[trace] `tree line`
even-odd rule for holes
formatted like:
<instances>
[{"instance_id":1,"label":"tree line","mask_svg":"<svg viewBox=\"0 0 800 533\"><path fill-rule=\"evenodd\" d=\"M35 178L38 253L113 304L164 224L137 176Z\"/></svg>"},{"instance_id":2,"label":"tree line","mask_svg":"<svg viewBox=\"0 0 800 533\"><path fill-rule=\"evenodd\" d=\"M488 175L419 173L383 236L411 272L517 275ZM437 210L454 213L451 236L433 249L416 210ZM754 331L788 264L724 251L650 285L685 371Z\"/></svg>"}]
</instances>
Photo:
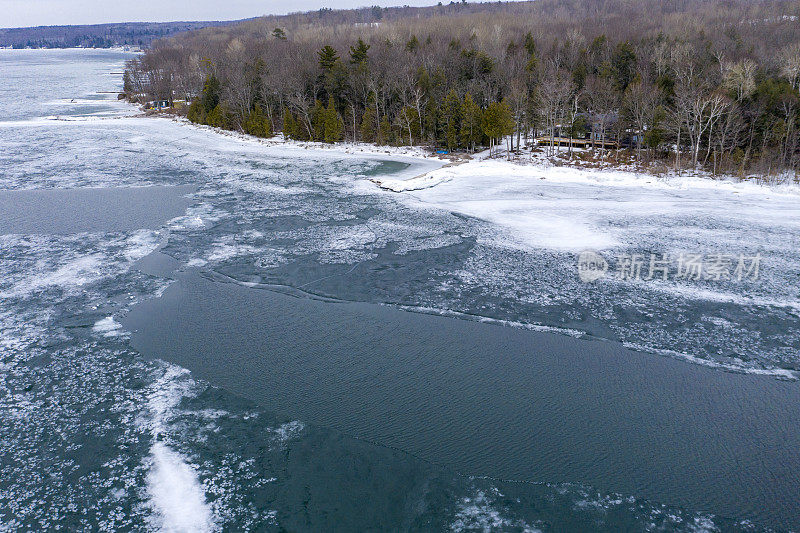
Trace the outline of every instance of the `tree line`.
<instances>
[{"instance_id":1,"label":"tree line","mask_svg":"<svg viewBox=\"0 0 800 533\"><path fill-rule=\"evenodd\" d=\"M623 146L642 160L662 160L677 168L703 167L715 172L774 174L797 171L800 164L800 28L800 1L645 0L637 3L620 0L538 0L534 2L475 4L459 3L423 8L332 10L250 20L231 27L200 30L158 42L140 58L127 64L124 90L135 99L187 100L189 120L261 136L280 131L292 139L338 142L343 140L473 151L504 139L511 154L537 137L552 152L560 150L558 140L590 138L599 149Z\"/></svg>"},{"instance_id":2,"label":"tree line","mask_svg":"<svg viewBox=\"0 0 800 533\"><path fill-rule=\"evenodd\" d=\"M20 28L0 28L0 46L16 48L66 48L79 47L106 48L116 46L148 46L154 41L180 33L205 27L231 24L226 22L168 22L164 23L122 23L87 25L47 26Z\"/></svg>"}]
</instances>

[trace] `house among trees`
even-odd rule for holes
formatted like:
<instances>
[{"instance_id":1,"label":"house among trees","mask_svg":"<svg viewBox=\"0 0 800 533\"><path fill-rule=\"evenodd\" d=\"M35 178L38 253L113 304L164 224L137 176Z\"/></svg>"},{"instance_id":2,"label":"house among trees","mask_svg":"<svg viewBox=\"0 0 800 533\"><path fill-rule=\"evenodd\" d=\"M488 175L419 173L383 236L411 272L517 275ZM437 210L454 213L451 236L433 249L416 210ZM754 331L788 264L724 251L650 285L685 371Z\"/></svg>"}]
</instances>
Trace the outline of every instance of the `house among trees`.
<instances>
[{"instance_id":1,"label":"house among trees","mask_svg":"<svg viewBox=\"0 0 800 533\"><path fill-rule=\"evenodd\" d=\"M589 148L612 149L631 146L632 136L630 131L619 132L615 127L619 122L619 113L613 113L599 114L584 112L574 114L570 123L560 123L539 133L534 139L535 144L542 146L559 146L585 149Z\"/></svg>"}]
</instances>

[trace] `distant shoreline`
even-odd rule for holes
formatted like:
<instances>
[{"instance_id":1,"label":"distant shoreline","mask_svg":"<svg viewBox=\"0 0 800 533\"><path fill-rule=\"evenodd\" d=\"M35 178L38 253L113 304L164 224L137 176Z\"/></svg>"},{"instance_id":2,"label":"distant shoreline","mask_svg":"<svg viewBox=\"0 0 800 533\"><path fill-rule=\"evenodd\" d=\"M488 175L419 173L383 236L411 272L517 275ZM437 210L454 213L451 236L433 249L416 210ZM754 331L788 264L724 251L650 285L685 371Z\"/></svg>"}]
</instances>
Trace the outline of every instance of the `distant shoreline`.
<instances>
[{"instance_id":1,"label":"distant shoreline","mask_svg":"<svg viewBox=\"0 0 800 533\"><path fill-rule=\"evenodd\" d=\"M0 50L13 51L57 51L61 50L66 51L89 50L102 50L123 52L142 53L146 50L136 46L131 46L123 45L121 46L99 47L23 47L17 48L6 46L0 46Z\"/></svg>"},{"instance_id":2,"label":"distant shoreline","mask_svg":"<svg viewBox=\"0 0 800 533\"><path fill-rule=\"evenodd\" d=\"M61 49L70 48L103 49L119 47L136 47L142 50L149 47L156 40L173 36L179 33L210 27L229 25L239 21L174 21L172 22L127 22L73 25L64 25L6 28L0 28L0 48L27 49Z\"/></svg>"}]
</instances>

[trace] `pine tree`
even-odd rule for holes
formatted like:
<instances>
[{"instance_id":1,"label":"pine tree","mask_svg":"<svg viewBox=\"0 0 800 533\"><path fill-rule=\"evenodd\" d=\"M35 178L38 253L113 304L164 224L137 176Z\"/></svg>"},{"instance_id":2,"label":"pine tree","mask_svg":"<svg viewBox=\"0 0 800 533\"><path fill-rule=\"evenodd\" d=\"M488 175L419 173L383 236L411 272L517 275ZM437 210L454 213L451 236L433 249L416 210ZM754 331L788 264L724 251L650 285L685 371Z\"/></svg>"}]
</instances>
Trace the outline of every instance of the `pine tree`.
<instances>
[{"instance_id":1,"label":"pine tree","mask_svg":"<svg viewBox=\"0 0 800 533\"><path fill-rule=\"evenodd\" d=\"M356 65L365 64L368 59L368 51L371 46L367 44L360 38L359 38L355 47L351 46L350 49L350 63Z\"/></svg>"},{"instance_id":2,"label":"pine tree","mask_svg":"<svg viewBox=\"0 0 800 533\"><path fill-rule=\"evenodd\" d=\"M226 128L227 124L227 110L225 109L223 104L218 104L208 115L207 120L207 124L214 127Z\"/></svg>"},{"instance_id":3,"label":"pine tree","mask_svg":"<svg viewBox=\"0 0 800 533\"><path fill-rule=\"evenodd\" d=\"M210 113L220 104L220 92L221 88L220 81L212 73L205 81L201 97L201 102L206 114Z\"/></svg>"},{"instance_id":4,"label":"pine tree","mask_svg":"<svg viewBox=\"0 0 800 533\"><path fill-rule=\"evenodd\" d=\"M439 114L438 106L434 103L433 99L429 99L423 111L423 128L426 133L428 141L435 143L438 143L439 135L438 137Z\"/></svg>"},{"instance_id":5,"label":"pine tree","mask_svg":"<svg viewBox=\"0 0 800 533\"><path fill-rule=\"evenodd\" d=\"M460 120L461 116L461 102L455 90L451 90L445 98L441 106L441 110L439 118L441 123L441 131L444 137L443 140L449 151L459 147Z\"/></svg>"},{"instance_id":6,"label":"pine tree","mask_svg":"<svg viewBox=\"0 0 800 533\"><path fill-rule=\"evenodd\" d=\"M475 150L475 146L481 142L483 135L481 124L482 113L480 108L474 101L471 94L467 93L462 104L460 139L463 146L468 147L473 153Z\"/></svg>"},{"instance_id":7,"label":"pine tree","mask_svg":"<svg viewBox=\"0 0 800 533\"><path fill-rule=\"evenodd\" d=\"M298 125L293 115L288 108L284 108L283 121L283 133L285 138L290 139L298 139Z\"/></svg>"},{"instance_id":8,"label":"pine tree","mask_svg":"<svg viewBox=\"0 0 800 533\"><path fill-rule=\"evenodd\" d=\"M368 105L363 113L360 128L361 141L371 143L376 141L376 118L374 106Z\"/></svg>"},{"instance_id":9,"label":"pine tree","mask_svg":"<svg viewBox=\"0 0 800 533\"><path fill-rule=\"evenodd\" d=\"M341 140L343 130L341 118L334 105L333 98L329 98L328 104L324 114L324 141L327 143L334 143Z\"/></svg>"},{"instance_id":10,"label":"pine tree","mask_svg":"<svg viewBox=\"0 0 800 533\"><path fill-rule=\"evenodd\" d=\"M338 53L334 48L329 45L325 45L318 53L319 61L320 68L324 71L330 71L334 66L339 59Z\"/></svg>"},{"instance_id":11,"label":"pine tree","mask_svg":"<svg viewBox=\"0 0 800 533\"><path fill-rule=\"evenodd\" d=\"M510 108L505 100L501 102L495 102L489 105L484 112L482 118L482 128L484 132L490 139L490 151L498 139L513 132L514 128L514 123L512 114Z\"/></svg>"},{"instance_id":12,"label":"pine tree","mask_svg":"<svg viewBox=\"0 0 800 533\"><path fill-rule=\"evenodd\" d=\"M311 111L312 140L317 141L324 141L326 115L326 110L320 100L316 100L314 106Z\"/></svg>"},{"instance_id":13,"label":"pine tree","mask_svg":"<svg viewBox=\"0 0 800 533\"><path fill-rule=\"evenodd\" d=\"M257 105L250 114L244 125L245 132L253 136L265 138L271 136L271 130L269 120L264 114L260 105Z\"/></svg>"},{"instance_id":14,"label":"pine tree","mask_svg":"<svg viewBox=\"0 0 800 533\"><path fill-rule=\"evenodd\" d=\"M381 120L379 125L379 129L377 143L380 144L390 144L393 139L391 124L388 119L388 118L385 114Z\"/></svg>"},{"instance_id":15,"label":"pine tree","mask_svg":"<svg viewBox=\"0 0 800 533\"><path fill-rule=\"evenodd\" d=\"M618 44L615 49L611 59L611 72L614 79L616 89L623 94L625 90L632 81L636 73L636 56L630 43L626 41Z\"/></svg>"},{"instance_id":16,"label":"pine tree","mask_svg":"<svg viewBox=\"0 0 800 533\"><path fill-rule=\"evenodd\" d=\"M529 56L534 56L536 53L536 46L535 41L530 31L525 35L523 45Z\"/></svg>"},{"instance_id":17,"label":"pine tree","mask_svg":"<svg viewBox=\"0 0 800 533\"><path fill-rule=\"evenodd\" d=\"M200 99L198 97L192 101L188 111L187 118L192 122L198 124L205 124L207 119L207 115Z\"/></svg>"}]
</instances>

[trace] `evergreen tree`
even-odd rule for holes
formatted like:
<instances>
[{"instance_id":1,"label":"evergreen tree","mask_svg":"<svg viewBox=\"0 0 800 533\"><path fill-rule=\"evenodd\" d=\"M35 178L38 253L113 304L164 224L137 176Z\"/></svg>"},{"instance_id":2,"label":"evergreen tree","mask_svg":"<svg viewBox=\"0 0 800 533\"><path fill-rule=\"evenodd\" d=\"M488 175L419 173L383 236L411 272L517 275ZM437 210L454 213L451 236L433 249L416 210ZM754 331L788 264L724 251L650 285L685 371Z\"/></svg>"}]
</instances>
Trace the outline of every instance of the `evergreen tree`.
<instances>
[{"instance_id":1,"label":"evergreen tree","mask_svg":"<svg viewBox=\"0 0 800 533\"><path fill-rule=\"evenodd\" d=\"M199 124L205 124L207 119L207 115L205 110L202 104L201 99L196 98L192 102L189 108L187 116L188 120L194 123Z\"/></svg>"},{"instance_id":2,"label":"evergreen tree","mask_svg":"<svg viewBox=\"0 0 800 533\"><path fill-rule=\"evenodd\" d=\"M490 152L498 139L510 134L514 131L514 123L512 114L510 108L505 100L501 102L495 102L489 105L483 113L482 120L482 128L484 132L490 140Z\"/></svg>"},{"instance_id":3,"label":"evergreen tree","mask_svg":"<svg viewBox=\"0 0 800 533\"><path fill-rule=\"evenodd\" d=\"M247 134L264 138L271 136L271 127L268 119L264 114L260 105L257 105L250 114L244 124L244 129Z\"/></svg>"},{"instance_id":4,"label":"evergreen tree","mask_svg":"<svg viewBox=\"0 0 800 533\"><path fill-rule=\"evenodd\" d=\"M455 149L460 145L459 141L461 116L461 102L454 89L451 89L443 101L439 118L440 120L444 143L450 151Z\"/></svg>"},{"instance_id":5,"label":"evergreen tree","mask_svg":"<svg viewBox=\"0 0 800 533\"><path fill-rule=\"evenodd\" d=\"M474 101L470 93L466 93L461 112L461 124L460 137L461 145L467 147L473 152L475 151L475 146L481 142L483 135L481 124L482 114L480 107Z\"/></svg>"},{"instance_id":6,"label":"evergreen tree","mask_svg":"<svg viewBox=\"0 0 800 533\"><path fill-rule=\"evenodd\" d=\"M374 105L368 105L363 113L360 128L361 141L371 143L376 141L376 124L377 120L376 117Z\"/></svg>"},{"instance_id":7,"label":"evergreen tree","mask_svg":"<svg viewBox=\"0 0 800 533\"><path fill-rule=\"evenodd\" d=\"M440 138L438 134L439 120L439 109L432 98L427 102L423 111L423 128L426 133L427 137L430 142L438 144Z\"/></svg>"},{"instance_id":8,"label":"evergreen tree","mask_svg":"<svg viewBox=\"0 0 800 533\"><path fill-rule=\"evenodd\" d=\"M288 108L284 108L283 121L283 132L284 136L288 139L298 139L298 125L293 115Z\"/></svg>"},{"instance_id":9,"label":"evergreen tree","mask_svg":"<svg viewBox=\"0 0 800 533\"><path fill-rule=\"evenodd\" d=\"M343 131L343 127L341 118L334 105L333 97L328 100L328 105L324 113L324 142L329 143L333 143L342 139Z\"/></svg>"},{"instance_id":10,"label":"evergreen tree","mask_svg":"<svg viewBox=\"0 0 800 533\"><path fill-rule=\"evenodd\" d=\"M419 42L416 36L417 35L412 35L412 36L406 44L406 50L413 53L416 52L419 47Z\"/></svg>"},{"instance_id":11,"label":"evergreen tree","mask_svg":"<svg viewBox=\"0 0 800 533\"><path fill-rule=\"evenodd\" d=\"M334 48L329 45L325 45L318 53L319 61L320 68L324 71L330 71L339 60L339 57L337 52Z\"/></svg>"},{"instance_id":12,"label":"evergreen tree","mask_svg":"<svg viewBox=\"0 0 800 533\"><path fill-rule=\"evenodd\" d=\"M201 100L205 113L209 114L219 105L221 88L220 82L213 73L205 81L201 97Z\"/></svg>"},{"instance_id":13,"label":"evergreen tree","mask_svg":"<svg viewBox=\"0 0 800 533\"><path fill-rule=\"evenodd\" d=\"M226 129L228 124L227 111L223 104L218 104L208 115L207 120L207 124L211 126Z\"/></svg>"},{"instance_id":14,"label":"evergreen tree","mask_svg":"<svg viewBox=\"0 0 800 533\"><path fill-rule=\"evenodd\" d=\"M525 35L523 45L529 56L536 56L536 45L533 37L530 31Z\"/></svg>"},{"instance_id":15,"label":"evergreen tree","mask_svg":"<svg viewBox=\"0 0 800 533\"><path fill-rule=\"evenodd\" d=\"M326 110L320 100L316 100L311 112L312 140L317 141L323 141L325 133L326 114Z\"/></svg>"},{"instance_id":16,"label":"evergreen tree","mask_svg":"<svg viewBox=\"0 0 800 533\"><path fill-rule=\"evenodd\" d=\"M630 43L628 41L619 43L615 49L611 59L611 73L615 84L615 88L622 94L631 82L636 74L636 56Z\"/></svg>"},{"instance_id":17,"label":"evergreen tree","mask_svg":"<svg viewBox=\"0 0 800 533\"><path fill-rule=\"evenodd\" d=\"M361 65L366 63L368 59L368 51L371 46L367 44L360 38L359 38L355 47L351 46L350 49L350 63L354 65Z\"/></svg>"},{"instance_id":18,"label":"evergreen tree","mask_svg":"<svg viewBox=\"0 0 800 533\"><path fill-rule=\"evenodd\" d=\"M392 144L393 138L391 124L388 119L388 118L385 114L381 120L379 124L378 138L377 140L378 144Z\"/></svg>"},{"instance_id":19,"label":"evergreen tree","mask_svg":"<svg viewBox=\"0 0 800 533\"><path fill-rule=\"evenodd\" d=\"M331 69L325 72L323 78L323 82L325 90L325 95L333 98L340 103L342 95L346 94L348 87L348 80L349 72L343 63L337 60Z\"/></svg>"}]
</instances>

